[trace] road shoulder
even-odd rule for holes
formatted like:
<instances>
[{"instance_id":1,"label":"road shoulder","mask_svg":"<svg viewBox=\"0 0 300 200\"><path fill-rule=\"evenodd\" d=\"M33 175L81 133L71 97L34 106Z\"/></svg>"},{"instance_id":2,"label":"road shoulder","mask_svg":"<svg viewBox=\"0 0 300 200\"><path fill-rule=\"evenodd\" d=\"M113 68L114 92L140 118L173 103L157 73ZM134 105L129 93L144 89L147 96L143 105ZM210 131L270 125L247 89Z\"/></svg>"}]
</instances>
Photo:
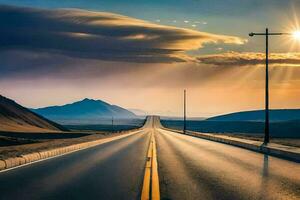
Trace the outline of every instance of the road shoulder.
<instances>
[{"instance_id":1,"label":"road shoulder","mask_svg":"<svg viewBox=\"0 0 300 200\"><path fill-rule=\"evenodd\" d=\"M259 141L255 141L246 139L239 138L228 136L220 135L220 136L213 134L196 132L192 131L186 131L186 134L190 136L196 137L213 141L231 145L258 152L270 155L284 159L289 160L296 162L300 162L300 148L291 146L287 146L274 143L270 143L266 145ZM178 130L170 129L164 127L160 127L163 129L169 131L178 133L183 134L183 132Z\"/></svg>"},{"instance_id":2,"label":"road shoulder","mask_svg":"<svg viewBox=\"0 0 300 200\"><path fill-rule=\"evenodd\" d=\"M76 143L74 144L68 145L61 147L52 148L44 150L40 150L29 153L23 154L18 156L8 157L4 159L0 159L0 172L1 172L15 168L44 160L71 153L88 148L89 148L102 144L123 138L137 133L143 130L137 130L135 131L127 131L121 134L116 135L111 137L107 137L99 139L95 139L90 141Z\"/></svg>"}]
</instances>

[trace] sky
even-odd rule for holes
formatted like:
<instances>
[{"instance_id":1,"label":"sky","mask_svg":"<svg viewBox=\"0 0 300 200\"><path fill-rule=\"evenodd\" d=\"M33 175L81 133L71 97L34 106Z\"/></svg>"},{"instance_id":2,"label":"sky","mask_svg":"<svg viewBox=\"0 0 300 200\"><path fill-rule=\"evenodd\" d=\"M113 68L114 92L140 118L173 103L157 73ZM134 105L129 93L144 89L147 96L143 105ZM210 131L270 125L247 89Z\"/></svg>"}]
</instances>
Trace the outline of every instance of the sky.
<instances>
[{"instance_id":1,"label":"sky","mask_svg":"<svg viewBox=\"0 0 300 200\"><path fill-rule=\"evenodd\" d=\"M191 117L206 117L238 111L262 109L264 105L264 37L248 37L249 32L263 32L267 26L273 32L293 32L300 28L297 14L300 10L300 2L296 0L192 0L162 1L124 0L120 1L80 0L0 0L0 93L27 107L34 108L52 105L61 105L86 98L100 99L130 109L140 109L149 114L157 114L167 116L182 116L183 90L187 89L187 114ZM290 36L275 36L270 38L270 108L300 108L300 40Z\"/></svg>"}]
</instances>

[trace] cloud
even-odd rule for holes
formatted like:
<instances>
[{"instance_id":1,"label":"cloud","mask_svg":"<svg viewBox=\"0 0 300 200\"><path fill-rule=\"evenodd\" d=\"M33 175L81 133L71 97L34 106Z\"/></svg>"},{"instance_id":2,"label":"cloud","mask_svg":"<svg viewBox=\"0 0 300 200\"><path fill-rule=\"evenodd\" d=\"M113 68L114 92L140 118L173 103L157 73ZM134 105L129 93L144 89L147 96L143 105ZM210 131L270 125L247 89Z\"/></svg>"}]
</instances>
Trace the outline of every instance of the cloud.
<instances>
[{"instance_id":1,"label":"cloud","mask_svg":"<svg viewBox=\"0 0 300 200\"><path fill-rule=\"evenodd\" d=\"M4 6L0 6L0 22L1 26L0 39L0 51L9 50L25 50L52 53L82 58L88 58L101 60L134 62L151 63L161 63L182 62L186 61L184 54L185 51L201 48L208 43L219 43L242 44L246 41L237 37L213 34L187 29L154 24L149 22L125 16L104 12L94 12L76 9L53 9L55 10Z\"/></svg>"},{"instance_id":2,"label":"cloud","mask_svg":"<svg viewBox=\"0 0 300 200\"><path fill-rule=\"evenodd\" d=\"M256 65L254 66L264 65L265 63L265 54L263 53L247 52L238 53L240 52L229 52L220 54L205 55L196 57L196 60L201 63L210 65L219 66L249 66ZM273 53L269 55L269 64L273 66L300 66L300 53L294 52L290 53Z\"/></svg>"}]
</instances>

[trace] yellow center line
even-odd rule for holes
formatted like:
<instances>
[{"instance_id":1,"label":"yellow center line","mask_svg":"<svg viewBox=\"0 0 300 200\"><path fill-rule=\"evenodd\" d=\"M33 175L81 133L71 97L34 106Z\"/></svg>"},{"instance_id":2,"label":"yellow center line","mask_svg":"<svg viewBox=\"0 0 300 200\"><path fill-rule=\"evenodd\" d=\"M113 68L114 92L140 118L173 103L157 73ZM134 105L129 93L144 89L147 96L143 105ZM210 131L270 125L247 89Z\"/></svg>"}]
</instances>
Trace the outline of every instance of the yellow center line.
<instances>
[{"instance_id":1,"label":"yellow center line","mask_svg":"<svg viewBox=\"0 0 300 200\"><path fill-rule=\"evenodd\" d=\"M143 185L142 191L141 200L158 200L160 199L159 182L158 172L157 163L156 144L154 135L154 131L151 132L151 137L147 155L147 159L146 163L145 170Z\"/></svg>"},{"instance_id":2,"label":"yellow center line","mask_svg":"<svg viewBox=\"0 0 300 200\"><path fill-rule=\"evenodd\" d=\"M153 140L152 145L152 181L151 192L151 196L152 200L159 200L160 198L159 181L158 170L157 161L156 144L154 133L152 135Z\"/></svg>"}]
</instances>

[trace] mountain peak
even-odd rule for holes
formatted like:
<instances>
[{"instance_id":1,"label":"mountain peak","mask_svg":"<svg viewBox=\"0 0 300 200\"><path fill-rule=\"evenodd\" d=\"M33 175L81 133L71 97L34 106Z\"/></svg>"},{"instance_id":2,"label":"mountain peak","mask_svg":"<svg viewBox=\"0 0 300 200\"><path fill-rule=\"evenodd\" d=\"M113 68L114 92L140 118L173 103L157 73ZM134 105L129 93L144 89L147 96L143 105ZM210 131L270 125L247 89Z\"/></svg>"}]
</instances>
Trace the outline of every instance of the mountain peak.
<instances>
[{"instance_id":1,"label":"mountain peak","mask_svg":"<svg viewBox=\"0 0 300 200\"><path fill-rule=\"evenodd\" d=\"M113 116L117 118L133 118L137 116L134 113L118 106L112 105L103 101L86 98L69 104L59 106L55 106L36 109L33 109L33 111L39 114L55 121L58 121L62 119L65 121L70 120L76 119L76 120L80 119L85 120L92 119L94 120L100 118L110 118Z\"/></svg>"},{"instance_id":2,"label":"mountain peak","mask_svg":"<svg viewBox=\"0 0 300 200\"><path fill-rule=\"evenodd\" d=\"M94 102L98 101L98 100L87 98L85 98L76 102L73 103L87 102Z\"/></svg>"},{"instance_id":3,"label":"mountain peak","mask_svg":"<svg viewBox=\"0 0 300 200\"><path fill-rule=\"evenodd\" d=\"M97 100L86 98L85 98L80 101L95 101Z\"/></svg>"},{"instance_id":4,"label":"mountain peak","mask_svg":"<svg viewBox=\"0 0 300 200\"><path fill-rule=\"evenodd\" d=\"M73 103L69 104L70 105L74 104L79 105L88 105L86 106L91 105L89 106L96 105L94 106L99 105L101 105L99 104L109 106L110 104L101 100L95 99L85 98L79 101L77 101Z\"/></svg>"}]
</instances>

